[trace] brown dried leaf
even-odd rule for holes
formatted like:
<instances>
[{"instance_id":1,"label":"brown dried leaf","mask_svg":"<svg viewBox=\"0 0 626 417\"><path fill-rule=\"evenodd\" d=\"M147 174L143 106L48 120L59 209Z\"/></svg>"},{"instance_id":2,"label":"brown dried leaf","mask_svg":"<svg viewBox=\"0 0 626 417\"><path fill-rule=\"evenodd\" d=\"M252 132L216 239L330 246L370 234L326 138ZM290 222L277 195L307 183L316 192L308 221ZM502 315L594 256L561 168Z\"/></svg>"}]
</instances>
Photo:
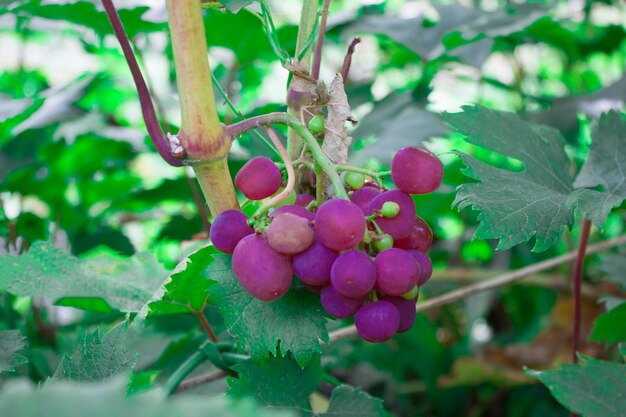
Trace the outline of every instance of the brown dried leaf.
<instances>
[{"instance_id":1,"label":"brown dried leaf","mask_svg":"<svg viewBox=\"0 0 626 417\"><path fill-rule=\"evenodd\" d=\"M347 135L347 129L344 122L349 121L355 125L356 121L351 114L350 107L344 88L343 80L340 74L336 75L330 86L330 99L327 106L328 114L325 123L325 133L322 147L331 160L336 164L346 164L348 159L348 150L353 139Z\"/></svg>"}]
</instances>

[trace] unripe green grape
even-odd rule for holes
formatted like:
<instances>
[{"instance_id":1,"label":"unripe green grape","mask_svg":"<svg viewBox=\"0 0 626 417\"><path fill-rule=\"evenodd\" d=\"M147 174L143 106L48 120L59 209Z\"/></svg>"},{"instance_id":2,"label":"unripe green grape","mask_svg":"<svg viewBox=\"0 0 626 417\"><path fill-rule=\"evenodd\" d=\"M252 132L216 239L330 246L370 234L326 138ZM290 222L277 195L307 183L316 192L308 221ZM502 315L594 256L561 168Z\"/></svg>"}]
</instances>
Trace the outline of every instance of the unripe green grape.
<instances>
[{"instance_id":1,"label":"unripe green grape","mask_svg":"<svg viewBox=\"0 0 626 417\"><path fill-rule=\"evenodd\" d=\"M388 234L382 234L374 241L374 245L375 249L379 252L381 252L386 249L394 247L393 246L393 238Z\"/></svg>"},{"instance_id":2,"label":"unripe green grape","mask_svg":"<svg viewBox=\"0 0 626 417\"><path fill-rule=\"evenodd\" d=\"M347 186L354 190L358 190L358 189L362 188L365 182L365 178L363 174L358 173L354 172L347 172L344 177L344 181Z\"/></svg>"},{"instance_id":3,"label":"unripe green grape","mask_svg":"<svg viewBox=\"0 0 626 417\"><path fill-rule=\"evenodd\" d=\"M401 297L406 299L411 300L416 299L419 294L419 287L416 285L412 290L402 295Z\"/></svg>"},{"instance_id":4,"label":"unripe green grape","mask_svg":"<svg viewBox=\"0 0 626 417\"><path fill-rule=\"evenodd\" d=\"M381 209L381 213L384 217L389 218L391 218L396 217L400 210L400 207L398 203L391 201L387 201L382 205Z\"/></svg>"},{"instance_id":5,"label":"unripe green grape","mask_svg":"<svg viewBox=\"0 0 626 417\"><path fill-rule=\"evenodd\" d=\"M323 132L324 132L324 119L322 115L316 115L309 121L308 125L308 129L315 135L317 135Z\"/></svg>"}]
</instances>

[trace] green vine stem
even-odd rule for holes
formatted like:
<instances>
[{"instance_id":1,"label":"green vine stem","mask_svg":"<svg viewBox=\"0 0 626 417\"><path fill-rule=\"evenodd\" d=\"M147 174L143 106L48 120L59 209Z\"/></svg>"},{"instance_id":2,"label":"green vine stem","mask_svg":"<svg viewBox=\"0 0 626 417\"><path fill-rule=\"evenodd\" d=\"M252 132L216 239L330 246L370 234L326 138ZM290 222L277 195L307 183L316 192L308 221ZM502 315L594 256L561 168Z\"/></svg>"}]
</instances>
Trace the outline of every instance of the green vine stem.
<instances>
[{"instance_id":1,"label":"green vine stem","mask_svg":"<svg viewBox=\"0 0 626 417\"><path fill-rule=\"evenodd\" d=\"M349 199L348 195L344 188L343 183L337 172L337 167L329 158L322 149L316 139L308 129L295 117L286 113L276 112L250 118L240 122L227 126L226 130L230 137L234 138L252 129L262 126L270 126L274 124L280 124L288 126L297 135L302 139L307 146L316 164L318 164L331 183L338 197L346 199Z\"/></svg>"},{"instance_id":2,"label":"green vine stem","mask_svg":"<svg viewBox=\"0 0 626 417\"><path fill-rule=\"evenodd\" d=\"M573 272L573 287L574 309L573 332L572 355L573 363L578 363L578 353L580 345L581 315L581 295L582 275L587 246L589 238L591 226L591 221L583 218L583 223L575 265Z\"/></svg>"},{"instance_id":3,"label":"green vine stem","mask_svg":"<svg viewBox=\"0 0 626 417\"><path fill-rule=\"evenodd\" d=\"M296 54L303 50L306 45L308 40L313 32L316 24L318 12L319 0L303 0L302 5L299 28L297 37L296 50ZM301 58L305 62L309 63L311 59L312 51L309 47Z\"/></svg>"},{"instance_id":4,"label":"green vine stem","mask_svg":"<svg viewBox=\"0 0 626 417\"><path fill-rule=\"evenodd\" d=\"M163 387L168 396L175 393L181 382L202 363L210 358L202 351L213 342L207 341L201 345L201 346L178 367L165 383ZM215 344L216 349L219 351L224 360L231 365L242 361L248 359L248 357L230 352L227 351L232 347L226 344Z\"/></svg>"},{"instance_id":5,"label":"green vine stem","mask_svg":"<svg viewBox=\"0 0 626 417\"><path fill-rule=\"evenodd\" d=\"M231 143L218 118L214 96L202 15L200 0L167 0L167 6L181 108L181 128L178 137L186 153L187 161L195 172L206 200L213 217L225 210L240 208L239 206L226 159Z\"/></svg>"}]
</instances>

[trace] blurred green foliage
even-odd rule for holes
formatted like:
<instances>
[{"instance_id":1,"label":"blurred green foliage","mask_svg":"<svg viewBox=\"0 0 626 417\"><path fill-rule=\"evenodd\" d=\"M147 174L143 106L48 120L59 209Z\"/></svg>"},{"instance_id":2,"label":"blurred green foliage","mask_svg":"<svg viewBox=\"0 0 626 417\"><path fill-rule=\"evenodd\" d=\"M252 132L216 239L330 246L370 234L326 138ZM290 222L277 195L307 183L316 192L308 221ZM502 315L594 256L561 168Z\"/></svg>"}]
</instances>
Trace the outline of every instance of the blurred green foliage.
<instances>
[{"instance_id":1,"label":"blurred green foliage","mask_svg":"<svg viewBox=\"0 0 626 417\"><path fill-rule=\"evenodd\" d=\"M203 221L192 171L167 167L148 140L130 73L98 1L0 0L0 322L0 415L38 415L23 406L34 403L56 416L129 414L156 415L197 415L221 409L216 415L263 415L254 403L214 398L230 388L232 399L253 394L265 405L297 407L284 415L319 413L383 415L379 402L363 392L382 399L387 412L400 416L568 416L568 411L522 368L545 369L557 361L570 361L571 298L563 284L570 271L568 264L528 281L418 315L414 329L378 346L350 339L317 346L329 331L347 325L348 321L325 321L316 302L301 298L284 298L279 306L261 305L242 292L218 258L196 258L207 274L199 282L185 257L206 243L207 221ZM537 254L528 241L505 251L495 251L498 242L472 239L479 225L478 212L452 208L458 187L476 184L461 173L463 162L450 151L461 151L474 161L520 173L524 168L516 158L474 146L444 123L440 112L455 112L469 104L519 113L520 120L546 124L559 130L565 139L564 172L574 178L589 154L594 122L606 110L623 111L626 94L626 6L620 0L511 2L501 1L332 0L321 75L328 83L340 68L348 42L361 35L346 88L353 112L360 122L353 131L352 164L385 170L394 151L406 145L424 146L440 156L445 165L444 185L434 194L415 197L417 213L433 227L435 276L424 291L428 297L573 250L578 238L579 226L553 236L554 245ZM204 11L210 62L217 80L245 116L285 110L287 76L270 47L260 18L245 8L236 13L209 6ZM152 91L162 123L176 133L179 119L174 69L163 1L134 0L121 5L120 15L133 42ZM237 380L217 379L189 390L193 394L212 394L209 400L163 400L161 387L198 349L204 338L194 315L204 314L221 340L231 331L238 333L237 354L250 355L234 368L244 376ZM623 333L612 329L624 321L623 253L587 258L583 330L596 341L624 342ZM294 55L300 2L269 1L282 48ZM591 361L586 364L537 374L542 381L558 381L570 375L592 379L600 367L618 378L624 366ZM234 174L251 155L273 155L258 139L246 134L235 142L228 162ZM609 215L603 230L593 229L591 243L624 234L624 214L620 210ZM581 352L601 359L623 361L614 344L584 341ZM611 415L605 408L589 409L578 399L551 389L562 404L588 416ZM301 323L268 322L269 309L301 312ZM603 310L596 305L600 297L613 297L614 308L594 323ZM217 95L221 120L228 123L237 118ZM294 330L277 350L273 328ZM46 384L38 391L20 378L42 383L52 376L71 380ZM263 380L283 375L279 389L263 386ZM75 380L97 381L119 373L123 376L79 387ZM224 1L232 11L253 1ZM127 312L136 325L121 335ZM216 371L205 361L193 375ZM541 153L544 149L520 143L519 149ZM158 287L178 263L164 290ZM122 402L125 393L147 392ZM243 311L255 320L239 321ZM87 364L97 355L108 360Z\"/></svg>"}]
</instances>

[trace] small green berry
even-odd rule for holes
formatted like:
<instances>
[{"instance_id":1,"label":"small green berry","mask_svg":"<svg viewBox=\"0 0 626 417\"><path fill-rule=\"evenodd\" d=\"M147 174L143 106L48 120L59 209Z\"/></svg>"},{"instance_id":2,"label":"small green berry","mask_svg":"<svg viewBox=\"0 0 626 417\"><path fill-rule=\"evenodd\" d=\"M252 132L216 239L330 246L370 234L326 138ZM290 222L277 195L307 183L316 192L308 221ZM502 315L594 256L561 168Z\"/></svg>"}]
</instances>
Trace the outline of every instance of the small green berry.
<instances>
[{"instance_id":1,"label":"small green berry","mask_svg":"<svg viewBox=\"0 0 626 417\"><path fill-rule=\"evenodd\" d=\"M383 250L388 249L393 247L393 238L388 234L383 234L378 237L374 242L374 246L375 248L378 252L382 252Z\"/></svg>"},{"instance_id":2,"label":"small green berry","mask_svg":"<svg viewBox=\"0 0 626 417\"><path fill-rule=\"evenodd\" d=\"M362 188L365 182L365 177L363 174L352 172L347 172L344 177L344 180L345 184L353 190L358 190L358 189Z\"/></svg>"},{"instance_id":3,"label":"small green berry","mask_svg":"<svg viewBox=\"0 0 626 417\"><path fill-rule=\"evenodd\" d=\"M308 125L308 129L315 135L317 135L323 132L324 132L324 119L322 115L316 115L309 121Z\"/></svg>"},{"instance_id":4,"label":"small green berry","mask_svg":"<svg viewBox=\"0 0 626 417\"><path fill-rule=\"evenodd\" d=\"M363 241L364 243L368 244L372 242L372 239L370 235L370 232L366 229L364 234Z\"/></svg>"},{"instance_id":5,"label":"small green berry","mask_svg":"<svg viewBox=\"0 0 626 417\"><path fill-rule=\"evenodd\" d=\"M419 294L419 287L417 286L416 285L413 289L406 293L402 295L402 298L404 298L408 300L411 300L416 299Z\"/></svg>"},{"instance_id":6,"label":"small green berry","mask_svg":"<svg viewBox=\"0 0 626 417\"><path fill-rule=\"evenodd\" d=\"M381 209L381 213L384 217L388 218L392 218L396 216L399 212L400 211L400 207L398 203L392 201L388 201L383 204L383 205Z\"/></svg>"}]
</instances>

